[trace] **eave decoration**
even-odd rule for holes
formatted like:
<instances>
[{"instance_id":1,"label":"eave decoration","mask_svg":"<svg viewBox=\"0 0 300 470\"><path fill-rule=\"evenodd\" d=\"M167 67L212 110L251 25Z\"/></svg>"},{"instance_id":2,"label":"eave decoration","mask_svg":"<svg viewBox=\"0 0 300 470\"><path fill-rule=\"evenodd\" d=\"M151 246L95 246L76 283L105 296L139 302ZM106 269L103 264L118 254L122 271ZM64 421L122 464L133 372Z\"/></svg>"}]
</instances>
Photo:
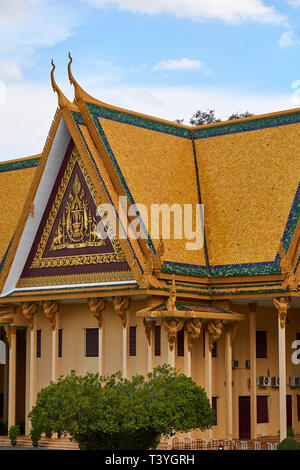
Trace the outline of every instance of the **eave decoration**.
<instances>
[{"instance_id":1,"label":"eave decoration","mask_svg":"<svg viewBox=\"0 0 300 470\"><path fill-rule=\"evenodd\" d=\"M280 264L281 272L284 277L282 284L282 288L285 289L288 287L292 290L297 290L300 282L300 270L297 266L299 261L300 253L300 239L298 239L295 250L292 254L286 253L283 244L282 239L279 248L279 253L281 260Z\"/></svg>"}]
</instances>

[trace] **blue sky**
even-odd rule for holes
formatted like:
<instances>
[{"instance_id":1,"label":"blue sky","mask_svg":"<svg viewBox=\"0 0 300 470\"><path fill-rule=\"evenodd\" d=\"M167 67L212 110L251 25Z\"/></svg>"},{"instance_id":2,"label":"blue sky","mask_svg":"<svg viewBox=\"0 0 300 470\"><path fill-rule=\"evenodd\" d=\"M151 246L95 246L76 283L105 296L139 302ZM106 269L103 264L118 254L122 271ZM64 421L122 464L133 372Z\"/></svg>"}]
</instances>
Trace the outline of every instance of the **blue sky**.
<instances>
[{"instance_id":1,"label":"blue sky","mask_svg":"<svg viewBox=\"0 0 300 470\"><path fill-rule=\"evenodd\" d=\"M67 80L67 54L70 49L73 56L73 73L81 85L92 95L111 104L168 119L184 118L186 123L197 109L214 109L220 118L225 119L233 112L251 111L256 114L271 112L300 106L300 30L300 0L209 0L100 0L0 0L0 161L25 156L41 152L57 105L57 100L51 89L49 76L51 58L55 60L57 81L67 96L72 99L73 91Z\"/></svg>"}]
</instances>

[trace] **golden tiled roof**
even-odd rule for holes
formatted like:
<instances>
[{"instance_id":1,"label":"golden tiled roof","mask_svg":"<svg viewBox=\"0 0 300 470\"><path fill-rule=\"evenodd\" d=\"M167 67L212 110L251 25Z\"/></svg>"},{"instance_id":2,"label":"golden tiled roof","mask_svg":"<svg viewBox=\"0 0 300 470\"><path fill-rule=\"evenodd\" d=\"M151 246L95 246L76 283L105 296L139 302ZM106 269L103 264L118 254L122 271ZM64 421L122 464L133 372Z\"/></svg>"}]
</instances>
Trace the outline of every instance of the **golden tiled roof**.
<instances>
[{"instance_id":1,"label":"golden tiled roof","mask_svg":"<svg viewBox=\"0 0 300 470\"><path fill-rule=\"evenodd\" d=\"M35 156L3 162L0 163L0 187L4 189L1 190L0 207L1 221L0 242L0 262L1 262L6 252L17 226L28 192L29 191L40 155L35 155Z\"/></svg>"},{"instance_id":2,"label":"golden tiled roof","mask_svg":"<svg viewBox=\"0 0 300 470\"><path fill-rule=\"evenodd\" d=\"M169 205L180 204L182 208L184 204L198 204L197 184L192 143L191 139L180 137L133 125L117 122L109 119L99 118L99 120L115 158L121 170L129 190L136 204L141 203L147 206L149 216L148 220L149 232L151 237L151 204L161 204L165 203ZM169 261L200 265L205 265L204 250L194 251L185 249L186 239L173 239L164 240L165 250L163 259ZM153 240L156 247L160 240ZM171 223L171 235L173 227Z\"/></svg>"},{"instance_id":3,"label":"golden tiled roof","mask_svg":"<svg viewBox=\"0 0 300 470\"><path fill-rule=\"evenodd\" d=\"M200 139L195 141L203 202L205 206L206 235L210 265L218 265L272 261L275 259L299 183L299 154L300 124L291 124L251 131Z\"/></svg>"}]
</instances>

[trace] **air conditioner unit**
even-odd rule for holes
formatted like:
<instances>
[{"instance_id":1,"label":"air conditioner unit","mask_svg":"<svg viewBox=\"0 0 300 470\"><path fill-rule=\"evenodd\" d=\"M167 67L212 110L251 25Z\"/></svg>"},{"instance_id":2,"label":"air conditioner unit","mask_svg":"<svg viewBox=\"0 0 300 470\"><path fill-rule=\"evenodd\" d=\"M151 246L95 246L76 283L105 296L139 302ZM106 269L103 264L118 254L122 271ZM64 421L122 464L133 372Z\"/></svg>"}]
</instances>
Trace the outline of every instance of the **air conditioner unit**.
<instances>
[{"instance_id":1,"label":"air conditioner unit","mask_svg":"<svg viewBox=\"0 0 300 470\"><path fill-rule=\"evenodd\" d=\"M238 368L239 364L239 361L237 360L232 360L232 368L234 369Z\"/></svg>"},{"instance_id":2,"label":"air conditioner unit","mask_svg":"<svg viewBox=\"0 0 300 470\"><path fill-rule=\"evenodd\" d=\"M246 369L250 369L250 360L246 360L245 363Z\"/></svg>"},{"instance_id":3,"label":"air conditioner unit","mask_svg":"<svg viewBox=\"0 0 300 470\"><path fill-rule=\"evenodd\" d=\"M267 376L260 376L262 377L257 377L256 384L261 387L268 387L272 385L272 378Z\"/></svg>"},{"instance_id":4,"label":"air conditioner unit","mask_svg":"<svg viewBox=\"0 0 300 470\"><path fill-rule=\"evenodd\" d=\"M300 387L300 377L298 376L291 376L290 379L290 386L294 388L296 387Z\"/></svg>"},{"instance_id":5,"label":"air conditioner unit","mask_svg":"<svg viewBox=\"0 0 300 470\"><path fill-rule=\"evenodd\" d=\"M279 377L272 377L271 381L272 387L279 387Z\"/></svg>"}]
</instances>

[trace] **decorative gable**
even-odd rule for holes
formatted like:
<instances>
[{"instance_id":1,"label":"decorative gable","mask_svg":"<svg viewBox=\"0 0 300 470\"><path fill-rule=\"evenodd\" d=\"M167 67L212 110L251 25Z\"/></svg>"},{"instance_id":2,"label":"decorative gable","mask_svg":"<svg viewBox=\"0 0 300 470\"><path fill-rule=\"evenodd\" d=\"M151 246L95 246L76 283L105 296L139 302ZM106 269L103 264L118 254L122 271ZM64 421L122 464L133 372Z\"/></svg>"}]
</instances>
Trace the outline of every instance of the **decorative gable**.
<instances>
[{"instance_id":1,"label":"decorative gable","mask_svg":"<svg viewBox=\"0 0 300 470\"><path fill-rule=\"evenodd\" d=\"M133 279L133 277L119 243L112 230L108 221L103 222L98 213L96 205L96 190L89 176L77 149L74 147L66 156L63 162L50 197L31 250L20 278L17 287L28 287L46 285L59 285L104 282Z\"/></svg>"}]
</instances>

